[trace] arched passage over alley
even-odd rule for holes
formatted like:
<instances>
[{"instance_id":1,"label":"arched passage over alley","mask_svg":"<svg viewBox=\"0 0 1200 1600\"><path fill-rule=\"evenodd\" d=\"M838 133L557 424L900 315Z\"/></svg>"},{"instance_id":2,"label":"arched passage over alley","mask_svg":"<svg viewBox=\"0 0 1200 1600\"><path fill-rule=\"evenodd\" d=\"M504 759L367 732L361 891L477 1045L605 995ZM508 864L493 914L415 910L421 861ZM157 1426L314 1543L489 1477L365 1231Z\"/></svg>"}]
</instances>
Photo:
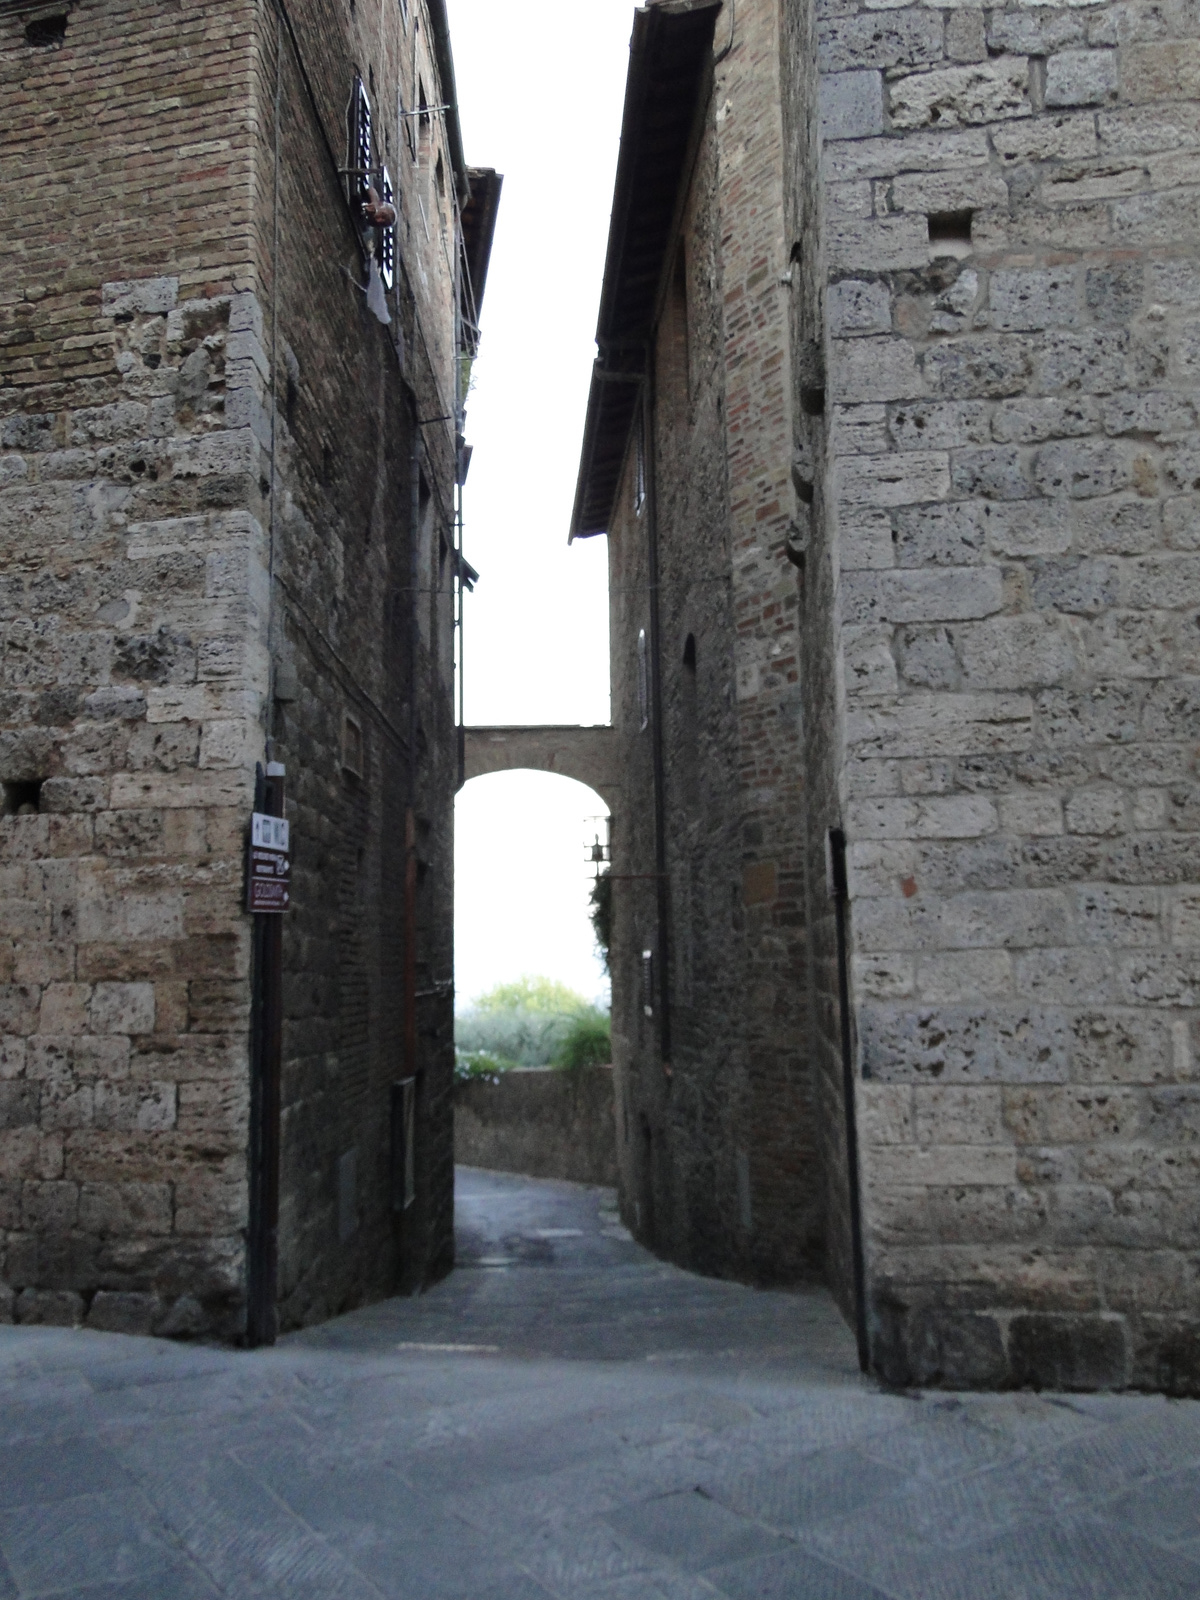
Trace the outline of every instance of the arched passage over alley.
<instances>
[{"instance_id":1,"label":"arched passage over alley","mask_svg":"<svg viewBox=\"0 0 1200 1600\"><path fill-rule=\"evenodd\" d=\"M605 840L609 809L600 790L564 773L514 765L470 778L456 798L455 893L456 991L460 1008L485 990L530 974L553 978L591 1000L600 996L608 984L596 946L589 915L594 869L587 860L596 835Z\"/></svg>"},{"instance_id":2,"label":"arched passage over alley","mask_svg":"<svg viewBox=\"0 0 1200 1600\"><path fill-rule=\"evenodd\" d=\"M617 1181L615 1115L606 975L593 921L595 877L607 835L606 807L595 790L561 774L525 769L486 774L467 783L458 798L456 817L456 1073L454 1111L456 1161L493 1170L612 1186Z\"/></svg>"},{"instance_id":3,"label":"arched passage over alley","mask_svg":"<svg viewBox=\"0 0 1200 1600\"><path fill-rule=\"evenodd\" d=\"M573 778L595 790L610 811L614 808L620 791L619 759L613 728L608 725L514 725L466 727L465 732L465 778L469 780L487 774L517 769L533 769Z\"/></svg>"}]
</instances>

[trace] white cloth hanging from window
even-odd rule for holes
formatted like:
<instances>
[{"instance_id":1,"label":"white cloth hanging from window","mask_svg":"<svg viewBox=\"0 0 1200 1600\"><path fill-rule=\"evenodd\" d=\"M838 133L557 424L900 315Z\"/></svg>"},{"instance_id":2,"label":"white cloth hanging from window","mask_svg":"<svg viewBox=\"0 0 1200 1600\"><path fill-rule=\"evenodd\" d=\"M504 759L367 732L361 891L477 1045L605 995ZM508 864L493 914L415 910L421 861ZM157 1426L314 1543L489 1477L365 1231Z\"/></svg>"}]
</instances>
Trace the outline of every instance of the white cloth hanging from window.
<instances>
[{"instance_id":1,"label":"white cloth hanging from window","mask_svg":"<svg viewBox=\"0 0 1200 1600\"><path fill-rule=\"evenodd\" d=\"M367 303L369 308L382 324L390 325L391 320L381 275L376 258L372 255L369 266L369 282L367 288Z\"/></svg>"}]
</instances>

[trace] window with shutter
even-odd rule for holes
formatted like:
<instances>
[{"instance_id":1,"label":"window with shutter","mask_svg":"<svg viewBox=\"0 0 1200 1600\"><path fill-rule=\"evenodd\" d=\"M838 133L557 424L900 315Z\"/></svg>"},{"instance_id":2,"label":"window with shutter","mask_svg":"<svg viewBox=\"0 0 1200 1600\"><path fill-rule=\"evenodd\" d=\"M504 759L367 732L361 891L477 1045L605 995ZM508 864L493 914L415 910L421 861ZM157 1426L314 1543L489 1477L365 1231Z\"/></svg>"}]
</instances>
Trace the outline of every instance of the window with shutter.
<instances>
[{"instance_id":1,"label":"window with shutter","mask_svg":"<svg viewBox=\"0 0 1200 1600\"><path fill-rule=\"evenodd\" d=\"M377 229L377 254L382 278L386 289L391 290L395 280L395 262L396 258L395 229L391 227ZM380 194L384 202L394 205L394 190L386 165L381 172Z\"/></svg>"}]
</instances>

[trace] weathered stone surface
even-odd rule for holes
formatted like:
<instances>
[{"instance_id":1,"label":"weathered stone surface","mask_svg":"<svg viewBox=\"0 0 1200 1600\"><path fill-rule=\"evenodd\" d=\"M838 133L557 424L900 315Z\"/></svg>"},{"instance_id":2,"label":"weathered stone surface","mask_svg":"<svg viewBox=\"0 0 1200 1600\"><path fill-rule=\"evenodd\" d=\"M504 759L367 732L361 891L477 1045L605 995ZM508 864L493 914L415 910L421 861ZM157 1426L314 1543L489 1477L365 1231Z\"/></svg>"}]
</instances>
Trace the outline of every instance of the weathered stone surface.
<instances>
[{"instance_id":1,"label":"weathered stone surface","mask_svg":"<svg viewBox=\"0 0 1200 1600\"><path fill-rule=\"evenodd\" d=\"M600 1066L569 1071L550 1069L505 1072L496 1082L480 1080L455 1085L455 1146L456 1160L468 1166L609 1187L617 1181L616 1143L612 1068Z\"/></svg>"},{"instance_id":2,"label":"weathered stone surface","mask_svg":"<svg viewBox=\"0 0 1200 1600\"><path fill-rule=\"evenodd\" d=\"M1014 1318L1009 1328L1009 1361L1013 1380L1017 1385L1063 1391L1124 1388L1129 1378L1128 1333L1124 1317L1113 1315L1024 1314Z\"/></svg>"},{"instance_id":3,"label":"weathered stone surface","mask_svg":"<svg viewBox=\"0 0 1200 1600\"><path fill-rule=\"evenodd\" d=\"M132 1334L147 1334L154 1330L160 1307L158 1297L152 1294L119 1292L100 1290L93 1296L86 1318L87 1327L109 1332Z\"/></svg>"},{"instance_id":4,"label":"weathered stone surface","mask_svg":"<svg viewBox=\"0 0 1200 1600\"><path fill-rule=\"evenodd\" d=\"M243 0L164 7L66 7L63 47L31 47L11 6L0 20L0 119L21 166L0 175L8 254L0 311L0 1168L0 1277L17 1292L17 1318L234 1339L244 1332L250 1083L251 923L243 905L243 856L258 763L289 765L297 873L285 939L284 1124L281 1320L295 1325L444 1272L452 1255L450 813L458 763L453 722L453 578L439 575L437 551L453 544L456 432L440 396L455 393L454 169L452 126L439 117L418 164L389 153L399 208L414 215L420 187L427 229L408 245L392 298L394 344L340 273L312 276L327 247L346 255L349 192L333 185L299 207L282 200L330 155L321 128L341 128L360 72L376 109L374 159L385 158L383 105L418 100L413 74L443 103L436 50L417 68L409 40L429 23L420 0L365 38L351 10L283 38ZM421 836L421 1009L422 1157L420 1206L397 1224L392 1208L392 1086L403 1051L396 883L404 883L405 807ZM351 1145L358 1148L361 1224L352 1248L339 1242L329 1175ZM342 767L348 717L358 729L363 758L353 779ZM309 91L295 66L317 29L320 65ZM47 227L46 193L84 195ZM271 697L280 663L293 674L295 697Z\"/></svg>"}]
</instances>

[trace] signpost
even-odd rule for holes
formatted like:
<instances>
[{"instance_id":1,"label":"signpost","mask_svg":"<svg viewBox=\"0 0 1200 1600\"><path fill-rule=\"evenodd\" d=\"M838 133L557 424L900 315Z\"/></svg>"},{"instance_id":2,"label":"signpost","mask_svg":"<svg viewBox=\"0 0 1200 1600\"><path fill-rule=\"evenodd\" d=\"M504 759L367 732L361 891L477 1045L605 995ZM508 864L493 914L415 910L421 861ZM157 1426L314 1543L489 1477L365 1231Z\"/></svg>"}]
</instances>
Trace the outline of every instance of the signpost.
<instances>
[{"instance_id":1,"label":"signpost","mask_svg":"<svg viewBox=\"0 0 1200 1600\"><path fill-rule=\"evenodd\" d=\"M289 824L286 819L254 812L249 845L247 882L247 910L253 913L280 914L288 910L290 898Z\"/></svg>"},{"instance_id":2,"label":"signpost","mask_svg":"<svg viewBox=\"0 0 1200 1600\"><path fill-rule=\"evenodd\" d=\"M250 1209L247 1248L247 1342L251 1347L274 1344L277 1327L278 1237L283 1003L283 913L289 909L290 829L284 816L286 767L273 762L257 769L255 803L247 849L246 907L253 916L253 971L251 1045Z\"/></svg>"}]
</instances>

